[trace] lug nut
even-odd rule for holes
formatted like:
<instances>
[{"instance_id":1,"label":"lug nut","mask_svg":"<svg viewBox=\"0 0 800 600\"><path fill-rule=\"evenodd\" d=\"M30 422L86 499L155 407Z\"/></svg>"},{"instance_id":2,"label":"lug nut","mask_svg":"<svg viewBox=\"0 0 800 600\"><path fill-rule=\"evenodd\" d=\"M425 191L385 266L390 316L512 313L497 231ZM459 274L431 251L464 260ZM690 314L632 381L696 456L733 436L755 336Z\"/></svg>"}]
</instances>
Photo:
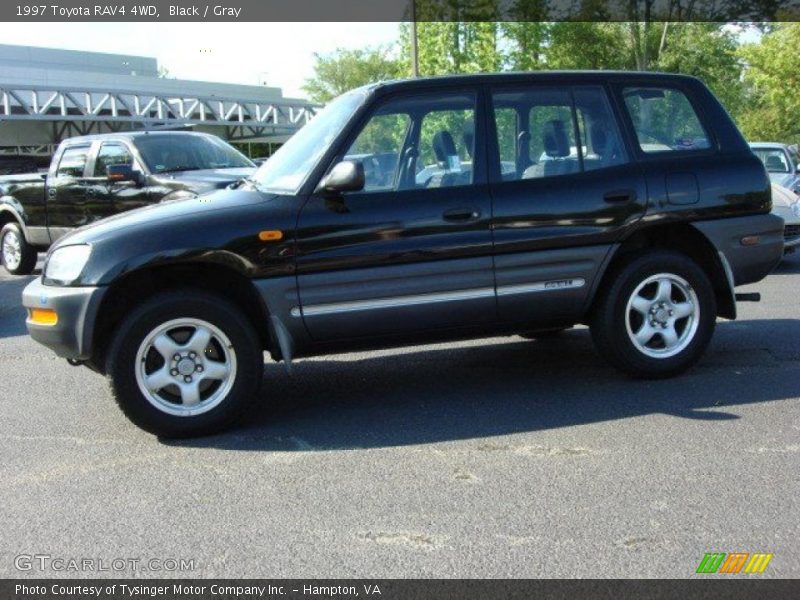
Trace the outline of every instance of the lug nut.
<instances>
[{"instance_id":1,"label":"lug nut","mask_svg":"<svg viewBox=\"0 0 800 600\"><path fill-rule=\"evenodd\" d=\"M172 369L170 372L170 373L172 376L176 376L178 375L178 371L176 369Z\"/></svg>"},{"instance_id":2,"label":"lug nut","mask_svg":"<svg viewBox=\"0 0 800 600\"><path fill-rule=\"evenodd\" d=\"M203 366L201 365L197 365L196 367L196 371L198 372L202 372L203 370Z\"/></svg>"},{"instance_id":3,"label":"lug nut","mask_svg":"<svg viewBox=\"0 0 800 600\"><path fill-rule=\"evenodd\" d=\"M191 383L192 381L192 377L190 376L185 376L184 379L185 383Z\"/></svg>"},{"instance_id":4,"label":"lug nut","mask_svg":"<svg viewBox=\"0 0 800 600\"><path fill-rule=\"evenodd\" d=\"M181 357L181 355L177 353L173 356L173 360L178 361L180 361Z\"/></svg>"},{"instance_id":5,"label":"lug nut","mask_svg":"<svg viewBox=\"0 0 800 600\"><path fill-rule=\"evenodd\" d=\"M195 352L194 351L190 351L188 355L189 357L189 358L193 359L197 356Z\"/></svg>"}]
</instances>

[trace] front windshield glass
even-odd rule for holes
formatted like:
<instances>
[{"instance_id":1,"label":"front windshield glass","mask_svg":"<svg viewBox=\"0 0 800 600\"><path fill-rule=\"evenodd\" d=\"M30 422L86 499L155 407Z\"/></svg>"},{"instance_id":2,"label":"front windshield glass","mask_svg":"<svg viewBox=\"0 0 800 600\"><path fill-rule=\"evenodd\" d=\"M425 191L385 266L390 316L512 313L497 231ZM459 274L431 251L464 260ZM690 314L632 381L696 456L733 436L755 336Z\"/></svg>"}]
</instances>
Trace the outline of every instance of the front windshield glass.
<instances>
[{"instance_id":1,"label":"front windshield glass","mask_svg":"<svg viewBox=\"0 0 800 600\"><path fill-rule=\"evenodd\" d=\"M756 148L752 150L764 164L768 172L781 173L790 173L790 167L785 154L782 149Z\"/></svg>"},{"instance_id":2,"label":"front windshield glass","mask_svg":"<svg viewBox=\"0 0 800 600\"><path fill-rule=\"evenodd\" d=\"M329 104L295 134L273 155L264 163L252 177L256 184L266 191L287 194L296 194L319 160L366 97L366 91L359 90L342 95Z\"/></svg>"},{"instance_id":3,"label":"front windshield glass","mask_svg":"<svg viewBox=\"0 0 800 600\"><path fill-rule=\"evenodd\" d=\"M135 137L134 142L151 173L155 174L181 171L235 168L254 168L254 164L242 154L216 136L170 134L150 134Z\"/></svg>"}]
</instances>

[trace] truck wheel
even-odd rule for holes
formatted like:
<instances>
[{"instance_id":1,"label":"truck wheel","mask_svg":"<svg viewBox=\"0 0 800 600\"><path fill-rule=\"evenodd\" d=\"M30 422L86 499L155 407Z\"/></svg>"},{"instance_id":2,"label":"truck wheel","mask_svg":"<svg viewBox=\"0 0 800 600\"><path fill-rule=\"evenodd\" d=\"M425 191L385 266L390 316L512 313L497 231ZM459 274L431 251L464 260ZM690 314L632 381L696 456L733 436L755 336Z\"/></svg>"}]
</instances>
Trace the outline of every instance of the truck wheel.
<instances>
[{"instance_id":1,"label":"truck wheel","mask_svg":"<svg viewBox=\"0 0 800 600\"><path fill-rule=\"evenodd\" d=\"M16 275L26 275L31 273L34 269L36 265L38 254L37 250L27 242L21 229L17 223L7 223L0 231L0 250L3 265L9 273Z\"/></svg>"},{"instance_id":2,"label":"truck wheel","mask_svg":"<svg viewBox=\"0 0 800 600\"><path fill-rule=\"evenodd\" d=\"M675 375L689 368L700 358L712 336L716 319L716 303L713 289L704 271L688 257L674 251L657 250L634 259L617 271L607 292L600 298L591 322L591 334L600 354L620 370L636 377L647 378L661 378Z\"/></svg>"},{"instance_id":3,"label":"truck wheel","mask_svg":"<svg viewBox=\"0 0 800 600\"><path fill-rule=\"evenodd\" d=\"M263 374L263 357L261 346L251 323L237 307L221 297L203 291L186 290L159 294L146 302L125 318L112 341L107 357L107 372L115 399L128 418L141 428L162 437L187 437L208 434L232 426L250 403L257 399Z\"/></svg>"}]
</instances>

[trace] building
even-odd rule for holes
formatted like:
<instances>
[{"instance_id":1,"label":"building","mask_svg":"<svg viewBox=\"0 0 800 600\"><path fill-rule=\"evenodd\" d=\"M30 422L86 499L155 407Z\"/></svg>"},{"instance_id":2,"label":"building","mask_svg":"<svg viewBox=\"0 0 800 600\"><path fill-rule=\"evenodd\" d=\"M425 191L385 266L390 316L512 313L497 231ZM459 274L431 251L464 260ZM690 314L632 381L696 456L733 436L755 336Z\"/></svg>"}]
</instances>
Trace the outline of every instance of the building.
<instances>
[{"instance_id":1,"label":"building","mask_svg":"<svg viewBox=\"0 0 800 600\"><path fill-rule=\"evenodd\" d=\"M173 79L159 76L158 60L150 57L6 45L0 44L0 154L49 156L61 140L69 136L135 129L169 129L186 128L213 133L240 146L256 143L280 144L312 117L317 107L304 100L283 97L280 87L244 85Z\"/></svg>"}]
</instances>

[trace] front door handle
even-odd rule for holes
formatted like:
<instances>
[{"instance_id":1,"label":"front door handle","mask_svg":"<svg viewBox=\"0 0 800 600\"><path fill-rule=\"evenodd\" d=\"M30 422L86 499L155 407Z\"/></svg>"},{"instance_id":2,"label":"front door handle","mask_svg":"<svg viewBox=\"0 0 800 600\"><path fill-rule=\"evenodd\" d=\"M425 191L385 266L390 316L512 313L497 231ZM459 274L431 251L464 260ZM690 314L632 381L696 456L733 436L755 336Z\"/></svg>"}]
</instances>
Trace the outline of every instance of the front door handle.
<instances>
[{"instance_id":1,"label":"front door handle","mask_svg":"<svg viewBox=\"0 0 800 600\"><path fill-rule=\"evenodd\" d=\"M610 203L619 203L634 202L637 197L636 191L631 189L622 189L620 190L615 190L604 193L603 201Z\"/></svg>"},{"instance_id":2,"label":"front door handle","mask_svg":"<svg viewBox=\"0 0 800 600\"><path fill-rule=\"evenodd\" d=\"M464 222L478 219L481 214L480 210L476 208L457 208L448 210L443 213L444 220L454 222Z\"/></svg>"},{"instance_id":3,"label":"front door handle","mask_svg":"<svg viewBox=\"0 0 800 600\"><path fill-rule=\"evenodd\" d=\"M48 191L48 197L51 198L55 198L57 193L56 189L51 187L52 188L48 188L47 193Z\"/></svg>"}]
</instances>

